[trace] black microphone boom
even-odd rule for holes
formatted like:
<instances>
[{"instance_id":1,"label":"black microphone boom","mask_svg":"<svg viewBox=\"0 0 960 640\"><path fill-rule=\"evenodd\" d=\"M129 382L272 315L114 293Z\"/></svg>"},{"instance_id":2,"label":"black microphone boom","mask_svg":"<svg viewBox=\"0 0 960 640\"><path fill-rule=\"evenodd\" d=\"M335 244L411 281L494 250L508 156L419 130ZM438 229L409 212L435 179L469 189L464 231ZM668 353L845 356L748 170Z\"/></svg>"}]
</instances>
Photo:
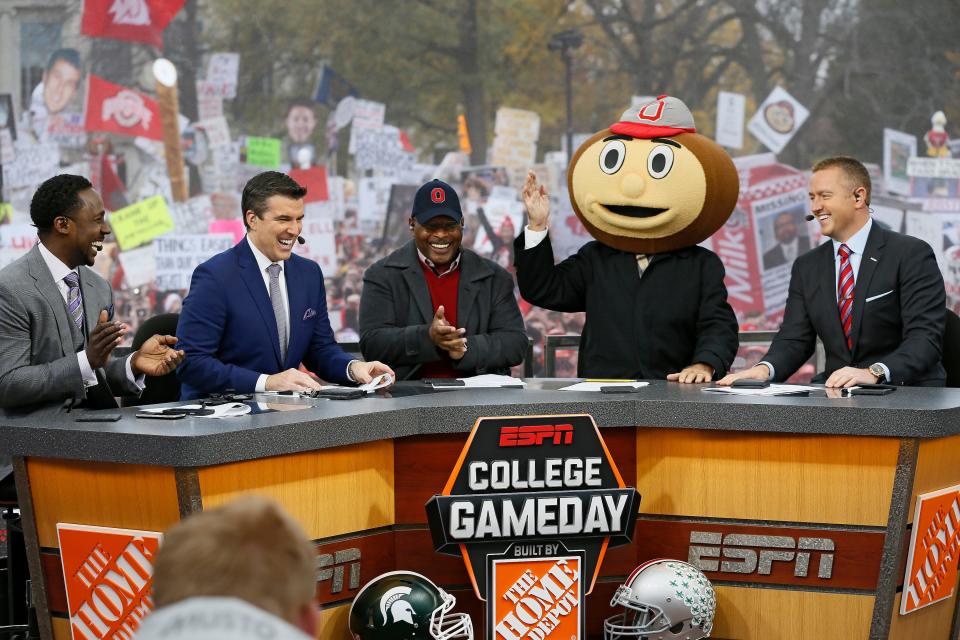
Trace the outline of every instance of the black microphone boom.
<instances>
[{"instance_id":1,"label":"black microphone boom","mask_svg":"<svg viewBox=\"0 0 960 640\"><path fill-rule=\"evenodd\" d=\"M807 214L805 217L805 220L809 222L809 221L813 221L815 219L815 215L811 214Z\"/></svg>"},{"instance_id":2,"label":"black microphone boom","mask_svg":"<svg viewBox=\"0 0 960 640\"><path fill-rule=\"evenodd\" d=\"M305 244L306 241L305 240L302 236L298 236L297 238L297 242L302 245Z\"/></svg>"}]
</instances>

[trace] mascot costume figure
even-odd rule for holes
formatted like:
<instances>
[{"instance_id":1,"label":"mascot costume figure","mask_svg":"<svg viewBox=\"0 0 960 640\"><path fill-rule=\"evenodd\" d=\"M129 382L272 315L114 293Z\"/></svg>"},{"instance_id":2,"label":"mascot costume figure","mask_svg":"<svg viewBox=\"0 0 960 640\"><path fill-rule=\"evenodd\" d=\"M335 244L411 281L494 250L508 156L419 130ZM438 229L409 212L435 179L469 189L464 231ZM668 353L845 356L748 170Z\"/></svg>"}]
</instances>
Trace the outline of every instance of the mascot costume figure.
<instances>
[{"instance_id":1,"label":"mascot costume figure","mask_svg":"<svg viewBox=\"0 0 960 640\"><path fill-rule=\"evenodd\" d=\"M517 278L521 294L527 301L549 309L568 312L586 311L586 319L579 352L578 375L592 377L667 379L680 382L704 382L724 376L736 354L738 325L727 299L722 263L714 253L698 245L725 224L736 204L740 183L732 161L719 145L697 133L692 115L684 103L674 97L660 96L652 103L626 110L618 122L592 136L577 150L568 169L568 189L575 213L597 242L589 242L576 254L556 265L546 230L549 214L549 196L531 171L521 194L531 223L515 241Z\"/></svg>"}]
</instances>

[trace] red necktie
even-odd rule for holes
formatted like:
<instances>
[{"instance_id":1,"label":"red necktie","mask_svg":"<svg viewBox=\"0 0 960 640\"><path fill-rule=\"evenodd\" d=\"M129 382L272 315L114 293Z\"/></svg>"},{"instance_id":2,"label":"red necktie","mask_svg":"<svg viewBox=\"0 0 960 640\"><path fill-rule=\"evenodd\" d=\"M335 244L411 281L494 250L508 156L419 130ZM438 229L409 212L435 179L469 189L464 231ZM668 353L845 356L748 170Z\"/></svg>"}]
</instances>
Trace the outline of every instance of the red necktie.
<instances>
[{"instance_id":1,"label":"red necktie","mask_svg":"<svg viewBox=\"0 0 960 640\"><path fill-rule=\"evenodd\" d=\"M851 252L846 244L841 244L838 250L840 258L840 267L838 281L838 305L840 318L848 348L852 350L852 339L851 335L852 323L852 312L854 281L852 265L849 259Z\"/></svg>"}]
</instances>

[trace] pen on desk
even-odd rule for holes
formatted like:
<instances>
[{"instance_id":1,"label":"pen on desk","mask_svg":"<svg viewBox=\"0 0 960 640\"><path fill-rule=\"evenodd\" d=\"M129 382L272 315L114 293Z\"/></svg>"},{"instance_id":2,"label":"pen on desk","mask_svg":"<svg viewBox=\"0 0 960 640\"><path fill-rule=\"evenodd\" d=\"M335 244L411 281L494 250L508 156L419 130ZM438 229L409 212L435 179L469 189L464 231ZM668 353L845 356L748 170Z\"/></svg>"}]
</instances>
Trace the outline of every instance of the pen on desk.
<instances>
[{"instance_id":1,"label":"pen on desk","mask_svg":"<svg viewBox=\"0 0 960 640\"><path fill-rule=\"evenodd\" d=\"M637 382L637 380L631 379L584 379L584 382L593 383L628 383Z\"/></svg>"}]
</instances>

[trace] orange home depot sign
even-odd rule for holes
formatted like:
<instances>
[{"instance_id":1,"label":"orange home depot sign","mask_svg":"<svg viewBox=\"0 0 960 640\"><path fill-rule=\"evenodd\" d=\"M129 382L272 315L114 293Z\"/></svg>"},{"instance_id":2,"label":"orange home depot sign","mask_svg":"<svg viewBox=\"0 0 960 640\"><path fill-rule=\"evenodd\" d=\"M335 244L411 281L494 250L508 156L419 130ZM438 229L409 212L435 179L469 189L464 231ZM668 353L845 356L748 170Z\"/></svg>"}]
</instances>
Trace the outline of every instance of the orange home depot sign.
<instances>
[{"instance_id":1,"label":"orange home depot sign","mask_svg":"<svg viewBox=\"0 0 960 640\"><path fill-rule=\"evenodd\" d=\"M952 487L929 493L918 495L907 559L900 613L907 614L951 596L957 582L958 570L958 554L960 550L960 484Z\"/></svg>"},{"instance_id":2,"label":"orange home depot sign","mask_svg":"<svg viewBox=\"0 0 960 640\"><path fill-rule=\"evenodd\" d=\"M122 640L132 639L140 621L153 607L151 595L153 561L161 540L161 533L71 524L58 523L57 527L70 619L71 632L73 640L89 640L111 638Z\"/></svg>"},{"instance_id":3,"label":"orange home depot sign","mask_svg":"<svg viewBox=\"0 0 960 640\"><path fill-rule=\"evenodd\" d=\"M580 605L581 569L580 558L575 556L538 559L497 559L492 561L491 580L493 591L491 602L494 637L499 640L545 640L552 638L565 640L580 636L582 613Z\"/></svg>"}]
</instances>

